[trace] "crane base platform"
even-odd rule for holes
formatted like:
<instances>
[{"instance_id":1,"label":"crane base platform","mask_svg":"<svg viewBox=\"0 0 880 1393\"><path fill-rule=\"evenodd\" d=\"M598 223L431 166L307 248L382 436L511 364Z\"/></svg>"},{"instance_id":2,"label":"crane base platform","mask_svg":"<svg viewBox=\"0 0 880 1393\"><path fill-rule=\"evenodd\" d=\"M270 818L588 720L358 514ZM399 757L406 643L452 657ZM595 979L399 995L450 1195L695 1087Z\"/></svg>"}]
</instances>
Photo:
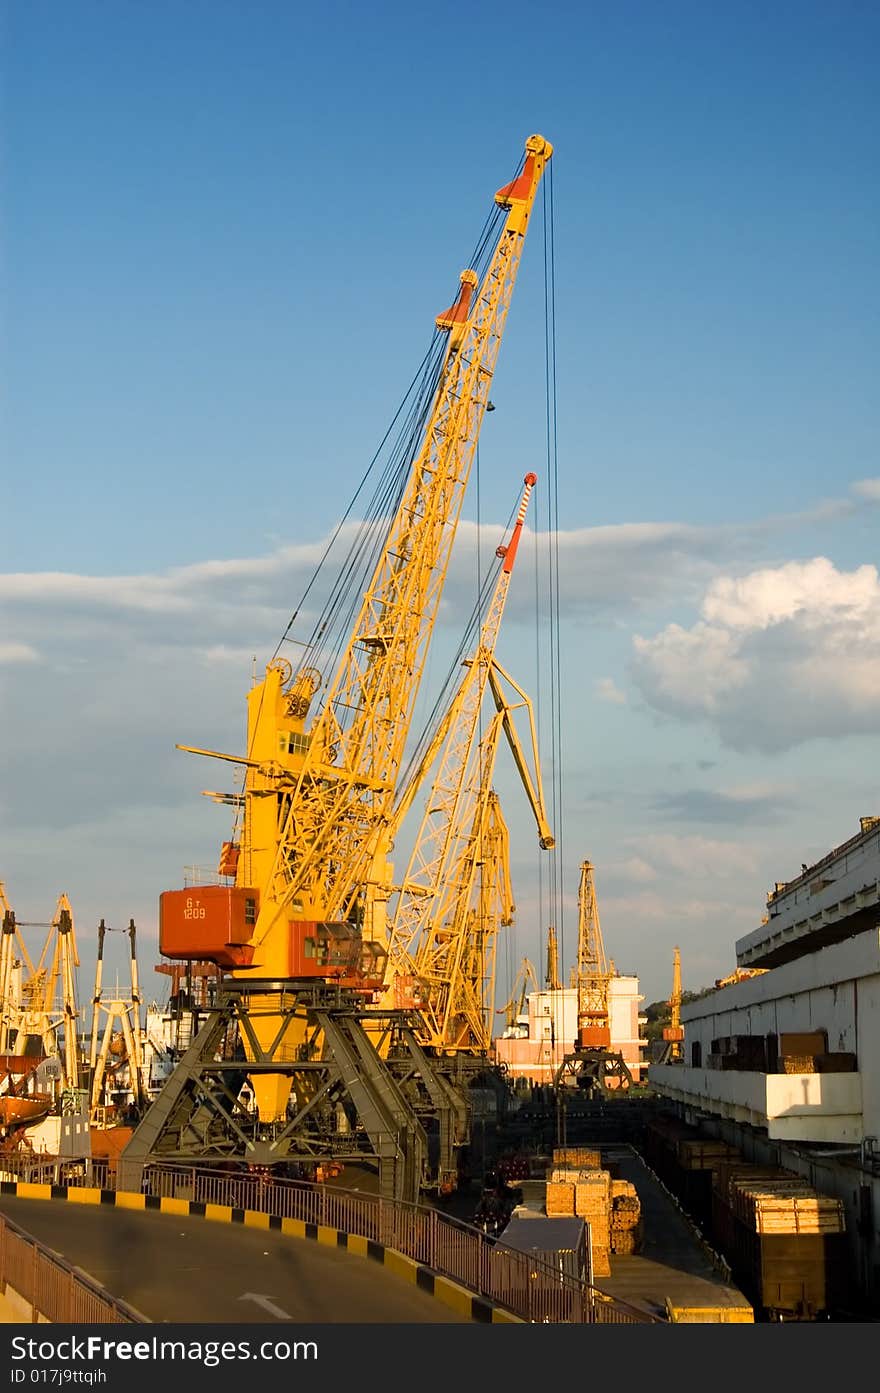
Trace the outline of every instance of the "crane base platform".
<instances>
[{"instance_id":1,"label":"crane base platform","mask_svg":"<svg viewBox=\"0 0 880 1393\"><path fill-rule=\"evenodd\" d=\"M309 1178L317 1167L363 1159L377 1165L381 1193L391 1199L415 1202L424 1188L449 1186L455 1170L455 1150L466 1138L466 1104L418 1046L407 1012L379 1012L365 1005L363 996L326 983L250 979L225 983L192 1042L134 1132L118 1162L125 1186L139 1190L144 1169L150 1165L283 1167L283 1173ZM280 1076L291 1085L286 1115L272 1123L261 1122L248 1081L261 1074ZM254 1024L262 1016L271 1018L273 1040L261 1044ZM395 1042L387 1059L378 1045L383 1034Z\"/></svg>"}]
</instances>

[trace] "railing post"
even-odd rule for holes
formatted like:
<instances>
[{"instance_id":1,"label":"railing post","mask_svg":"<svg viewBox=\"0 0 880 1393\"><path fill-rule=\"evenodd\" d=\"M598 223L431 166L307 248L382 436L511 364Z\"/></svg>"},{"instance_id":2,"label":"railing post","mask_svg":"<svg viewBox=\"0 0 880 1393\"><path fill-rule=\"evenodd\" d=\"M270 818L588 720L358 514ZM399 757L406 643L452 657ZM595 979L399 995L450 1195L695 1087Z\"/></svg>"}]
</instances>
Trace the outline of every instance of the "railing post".
<instances>
[{"instance_id":1,"label":"railing post","mask_svg":"<svg viewBox=\"0 0 880 1393\"><path fill-rule=\"evenodd\" d=\"M32 1313L31 1319L34 1324L38 1323L37 1300L37 1271L39 1255L39 1251L36 1242L32 1247L33 1258L32 1265L30 1298Z\"/></svg>"}]
</instances>

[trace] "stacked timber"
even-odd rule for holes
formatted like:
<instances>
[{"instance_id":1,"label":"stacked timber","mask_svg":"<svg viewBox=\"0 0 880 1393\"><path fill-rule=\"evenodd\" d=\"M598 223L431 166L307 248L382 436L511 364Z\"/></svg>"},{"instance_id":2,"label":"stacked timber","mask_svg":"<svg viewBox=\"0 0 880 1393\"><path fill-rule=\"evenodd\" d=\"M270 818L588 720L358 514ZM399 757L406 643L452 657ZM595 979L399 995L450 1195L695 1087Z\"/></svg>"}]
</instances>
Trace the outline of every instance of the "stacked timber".
<instances>
[{"instance_id":1,"label":"stacked timber","mask_svg":"<svg viewBox=\"0 0 880 1393\"><path fill-rule=\"evenodd\" d=\"M568 1147L558 1147L553 1149L553 1167L565 1167L579 1169L599 1169L601 1165L601 1153L598 1149L581 1146L572 1146Z\"/></svg>"},{"instance_id":2,"label":"stacked timber","mask_svg":"<svg viewBox=\"0 0 880 1393\"><path fill-rule=\"evenodd\" d=\"M763 1234L808 1234L843 1233L845 1226L843 1206L839 1199L820 1194L801 1177L793 1175L781 1179L761 1180L738 1178L730 1186L730 1202L733 1212L757 1232Z\"/></svg>"},{"instance_id":3,"label":"stacked timber","mask_svg":"<svg viewBox=\"0 0 880 1393\"><path fill-rule=\"evenodd\" d=\"M678 1160L685 1170L700 1170L717 1171L722 1163L738 1158L739 1154L736 1148L722 1141L711 1138L680 1138L677 1145Z\"/></svg>"},{"instance_id":4,"label":"stacked timber","mask_svg":"<svg viewBox=\"0 0 880 1393\"><path fill-rule=\"evenodd\" d=\"M629 1181L612 1179L611 1194L610 1242L612 1253L623 1255L632 1254L640 1250L643 1234L643 1230L640 1201L635 1186Z\"/></svg>"},{"instance_id":5,"label":"stacked timber","mask_svg":"<svg viewBox=\"0 0 880 1393\"><path fill-rule=\"evenodd\" d=\"M593 1277L610 1276L611 1228L611 1195L612 1181L609 1172L597 1166L571 1164L567 1163L552 1166L547 1182L545 1206L548 1216L576 1215L589 1226ZM585 1148L570 1148L591 1160L600 1154Z\"/></svg>"},{"instance_id":6,"label":"stacked timber","mask_svg":"<svg viewBox=\"0 0 880 1393\"><path fill-rule=\"evenodd\" d=\"M713 1190L713 1237L729 1263L737 1283L753 1304L772 1317L811 1321L845 1303L849 1279L843 1206L838 1199L818 1193L803 1177L778 1167L734 1164L723 1168Z\"/></svg>"},{"instance_id":7,"label":"stacked timber","mask_svg":"<svg viewBox=\"0 0 880 1393\"><path fill-rule=\"evenodd\" d=\"M731 1186L739 1180L783 1179L794 1174L774 1164L765 1164L747 1162L740 1157L733 1157L720 1163L714 1174L713 1187L728 1201Z\"/></svg>"},{"instance_id":8,"label":"stacked timber","mask_svg":"<svg viewBox=\"0 0 880 1393\"><path fill-rule=\"evenodd\" d=\"M546 1187L545 1207L548 1217L561 1217L574 1215L575 1191L574 1179L567 1179L568 1172L561 1173L567 1178L561 1179L557 1178L561 1172L557 1169L552 1171Z\"/></svg>"},{"instance_id":9,"label":"stacked timber","mask_svg":"<svg viewBox=\"0 0 880 1393\"><path fill-rule=\"evenodd\" d=\"M821 1074L851 1072L857 1072L857 1056L850 1052L822 1052L810 1055L787 1054L778 1056L776 1063L776 1072L787 1074Z\"/></svg>"},{"instance_id":10,"label":"stacked timber","mask_svg":"<svg viewBox=\"0 0 880 1393\"><path fill-rule=\"evenodd\" d=\"M645 1129L644 1142L645 1158L664 1184L680 1201L686 1210L702 1225L708 1227L711 1222L712 1192L721 1168L739 1159L739 1153L729 1144L701 1134L699 1130L665 1114L651 1120Z\"/></svg>"}]
</instances>

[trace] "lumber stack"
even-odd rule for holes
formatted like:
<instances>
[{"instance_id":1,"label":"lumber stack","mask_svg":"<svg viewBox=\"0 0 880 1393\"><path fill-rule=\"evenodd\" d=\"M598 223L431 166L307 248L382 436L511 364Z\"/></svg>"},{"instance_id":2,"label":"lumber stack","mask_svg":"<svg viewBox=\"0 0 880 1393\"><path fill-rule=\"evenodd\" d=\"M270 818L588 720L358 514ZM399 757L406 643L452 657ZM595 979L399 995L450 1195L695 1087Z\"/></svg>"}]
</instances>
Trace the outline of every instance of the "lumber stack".
<instances>
[{"instance_id":1,"label":"lumber stack","mask_svg":"<svg viewBox=\"0 0 880 1393\"><path fill-rule=\"evenodd\" d=\"M594 1277L610 1275L612 1184L610 1173L599 1166L600 1154L597 1150L588 1148L557 1148L547 1181L545 1207L548 1216L574 1215L583 1219L589 1226L592 1256L592 1272Z\"/></svg>"},{"instance_id":2,"label":"lumber stack","mask_svg":"<svg viewBox=\"0 0 880 1393\"><path fill-rule=\"evenodd\" d=\"M554 1178L560 1175L558 1171L552 1171L546 1187L545 1208L548 1216L553 1217L570 1216L574 1215L575 1189L573 1180Z\"/></svg>"},{"instance_id":3,"label":"lumber stack","mask_svg":"<svg viewBox=\"0 0 880 1393\"><path fill-rule=\"evenodd\" d=\"M643 1233L640 1201L634 1185L626 1180L612 1180L610 1234L611 1252L622 1255L635 1253L640 1249Z\"/></svg>"},{"instance_id":4,"label":"lumber stack","mask_svg":"<svg viewBox=\"0 0 880 1393\"><path fill-rule=\"evenodd\" d=\"M578 1169L601 1169L601 1153L598 1149L580 1146L554 1148L552 1162L554 1167L564 1167Z\"/></svg>"},{"instance_id":5,"label":"lumber stack","mask_svg":"<svg viewBox=\"0 0 880 1393\"><path fill-rule=\"evenodd\" d=\"M732 1211L759 1234L819 1234L842 1233L844 1229L844 1214L842 1202L838 1199L820 1194L800 1177L791 1177L773 1180L738 1180L732 1185L730 1197Z\"/></svg>"},{"instance_id":6,"label":"lumber stack","mask_svg":"<svg viewBox=\"0 0 880 1393\"><path fill-rule=\"evenodd\" d=\"M709 1138L684 1138L677 1142L677 1155L679 1162L684 1169L716 1171L725 1162L736 1159L739 1155L736 1148L722 1141Z\"/></svg>"}]
</instances>

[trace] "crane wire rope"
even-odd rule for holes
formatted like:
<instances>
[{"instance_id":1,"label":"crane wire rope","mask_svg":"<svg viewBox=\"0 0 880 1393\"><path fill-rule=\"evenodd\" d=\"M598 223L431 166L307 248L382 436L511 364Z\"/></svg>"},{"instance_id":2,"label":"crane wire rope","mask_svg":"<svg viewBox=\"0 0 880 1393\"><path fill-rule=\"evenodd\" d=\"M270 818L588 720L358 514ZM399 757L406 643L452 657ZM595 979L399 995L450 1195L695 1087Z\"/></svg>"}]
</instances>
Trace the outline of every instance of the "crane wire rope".
<instances>
[{"instance_id":1,"label":"crane wire rope","mask_svg":"<svg viewBox=\"0 0 880 1393\"><path fill-rule=\"evenodd\" d=\"M546 439L548 483L547 500L547 549L549 620L548 629L549 675L550 771L552 822L556 837L549 870L549 921L557 930L559 961L565 963L565 909L563 877L564 857L562 726L562 689L560 623L558 423L556 355L555 232L553 172L552 165L543 188L544 222L545 379L546 385ZM556 997L554 1023L556 1039L562 1039L561 1012L563 997Z\"/></svg>"}]
</instances>

